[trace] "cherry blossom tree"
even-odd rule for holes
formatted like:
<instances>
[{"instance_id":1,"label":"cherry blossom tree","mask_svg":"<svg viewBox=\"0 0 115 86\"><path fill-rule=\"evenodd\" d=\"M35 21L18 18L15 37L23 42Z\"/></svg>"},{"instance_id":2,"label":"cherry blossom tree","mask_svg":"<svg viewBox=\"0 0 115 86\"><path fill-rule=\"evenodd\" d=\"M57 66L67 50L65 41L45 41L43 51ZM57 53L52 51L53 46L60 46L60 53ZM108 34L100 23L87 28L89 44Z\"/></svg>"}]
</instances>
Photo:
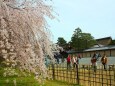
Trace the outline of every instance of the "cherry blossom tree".
<instances>
[{"instance_id":1,"label":"cherry blossom tree","mask_svg":"<svg viewBox=\"0 0 115 86\"><path fill-rule=\"evenodd\" d=\"M44 57L45 55L49 55L52 58L51 44L50 37L51 39L50 30L47 28L48 26L47 22L45 18L46 16L52 19L55 17L52 14L52 7L46 4L46 1L42 0L0 0L0 56L1 54L0 58L3 58L6 63L7 66L10 66L10 68L17 67L23 70L27 70L34 73L39 77L39 75L42 75L43 77L47 77L47 73L46 70L47 70L44 64Z\"/></svg>"}]
</instances>

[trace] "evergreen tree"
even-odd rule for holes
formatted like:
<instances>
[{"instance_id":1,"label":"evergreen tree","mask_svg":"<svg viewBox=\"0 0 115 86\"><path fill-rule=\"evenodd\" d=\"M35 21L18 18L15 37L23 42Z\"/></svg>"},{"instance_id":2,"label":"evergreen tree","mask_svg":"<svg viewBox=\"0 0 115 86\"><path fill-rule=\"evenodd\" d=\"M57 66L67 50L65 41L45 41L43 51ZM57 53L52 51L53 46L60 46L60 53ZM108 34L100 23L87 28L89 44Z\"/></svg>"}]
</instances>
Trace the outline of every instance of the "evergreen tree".
<instances>
[{"instance_id":1,"label":"evergreen tree","mask_svg":"<svg viewBox=\"0 0 115 86\"><path fill-rule=\"evenodd\" d=\"M93 35L92 37L90 33L83 33L81 29L79 27L76 29L75 30L71 38L71 40L70 44L74 50L81 51L87 48L88 48L92 47L95 43L95 41Z\"/></svg>"}]
</instances>

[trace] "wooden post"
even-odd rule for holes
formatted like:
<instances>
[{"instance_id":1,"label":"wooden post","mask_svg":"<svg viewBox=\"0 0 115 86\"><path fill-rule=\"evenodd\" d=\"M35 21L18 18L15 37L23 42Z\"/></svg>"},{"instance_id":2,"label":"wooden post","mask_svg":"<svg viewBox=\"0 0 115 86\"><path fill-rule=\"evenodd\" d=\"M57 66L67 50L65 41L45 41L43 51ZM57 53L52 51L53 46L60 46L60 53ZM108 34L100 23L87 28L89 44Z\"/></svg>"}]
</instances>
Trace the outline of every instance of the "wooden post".
<instances>
[{"instance_id":1,"label":"wooden post","mask_svg":"<svg viewBox=\"0 0 115 86\"><path fill-rule=\"evenodd\" d=\"M54 81L55 79L55 71L54 64L52 64L52 77Z\"/></svg>"},{"instance_id":2,"label":"wooden post","mask_svg":"<svg viewBox=\"0 0 115 86\"><path fill-rule=\"evenodd\" d=\"M76 64L76 72L77 78L76 76L77 81L77 84L79 84L79 76L78 69L79 71L78 64Z\"/></svg>"}]
</instances>

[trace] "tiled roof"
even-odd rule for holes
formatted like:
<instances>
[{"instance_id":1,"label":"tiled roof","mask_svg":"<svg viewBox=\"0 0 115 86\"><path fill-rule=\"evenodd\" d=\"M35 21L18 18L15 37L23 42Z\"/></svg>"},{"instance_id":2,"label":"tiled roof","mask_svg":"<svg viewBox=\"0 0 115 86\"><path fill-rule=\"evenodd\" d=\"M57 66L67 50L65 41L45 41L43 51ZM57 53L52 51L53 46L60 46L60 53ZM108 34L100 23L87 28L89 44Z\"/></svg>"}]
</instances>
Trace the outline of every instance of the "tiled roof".
<instances>
[{"instance_id":1,"label":"tiled roof","mask_svg":"<svg viewBox=\"0 0 115 86\"><path fill-rule=\"evenodd\" d=\"M110 37L106 37L102 38L96 39L97 41L107 39L113 39Z\"/></svg>"},{"instance_id":2,"label":"tiled roof","mask_svg":"<svg viewBox=\"0 0 115 86\"><path fill-rule=\"evenodd\" d=\"M107 46L101 47L91 48L84 50L85 52L88 51L93 51L102 50L115 49L115 45L111 46Z\"/></svg>"}]
</instances>

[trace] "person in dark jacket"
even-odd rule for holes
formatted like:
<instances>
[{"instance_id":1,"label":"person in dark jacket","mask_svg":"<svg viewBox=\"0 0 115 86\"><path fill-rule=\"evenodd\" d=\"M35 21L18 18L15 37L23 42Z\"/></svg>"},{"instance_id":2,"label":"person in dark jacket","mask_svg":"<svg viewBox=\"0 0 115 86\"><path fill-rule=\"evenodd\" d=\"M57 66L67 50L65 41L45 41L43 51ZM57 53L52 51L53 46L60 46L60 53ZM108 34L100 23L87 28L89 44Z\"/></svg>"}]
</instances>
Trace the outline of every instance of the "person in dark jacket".
<instances>
[{"instance_id":1,"label":"person in dark jacket","mask_svg":"<svg viewBox=\"0 0 115 86\"><path fill-rule=\"evenodd\" d=\"M103 65L105 70L107 69L108 58L107 57L105 53L101 59L101 61Z\"/></svg>"},{"instance_id":2,"label":"person in dark jacket","mask_svg":"<svg viewBox=\"0 0 115 86\"><path fill-rule=\"evenodd\" d=\"M91 59L92 66L94 70L95 73L96 71L96 64L97 58L96 60L96 55L95 53Z\"/></svg>"}]
</instances>

